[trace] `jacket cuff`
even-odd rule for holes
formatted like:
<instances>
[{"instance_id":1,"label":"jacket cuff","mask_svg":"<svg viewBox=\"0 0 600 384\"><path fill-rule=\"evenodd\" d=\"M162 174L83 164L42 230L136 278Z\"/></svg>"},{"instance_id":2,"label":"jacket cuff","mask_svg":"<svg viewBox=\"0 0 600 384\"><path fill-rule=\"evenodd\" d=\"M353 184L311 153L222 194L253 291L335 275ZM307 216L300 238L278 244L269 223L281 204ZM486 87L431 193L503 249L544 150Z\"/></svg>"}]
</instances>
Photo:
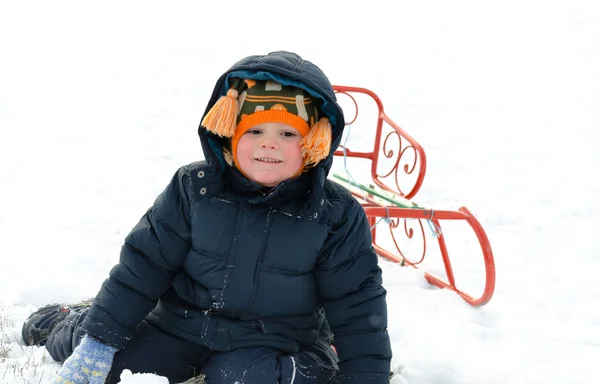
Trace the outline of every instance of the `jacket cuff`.
<instances>
[{"instance_id":1,"label":"jacket cuff","mask_svg":"<svg viewBox=\"0 0 600 384\"><path fill-rule=\"evenodd\" d=\"M115 348L116 350L120 350L124 348L132 337L119 336L127 332L123 329L119 329L120 332L111 332L107 331L107 326L102 323L95 322L88 315L83 322L81 326L84 332L92 338L105 344Z\"/></svg>"}]
</instances>

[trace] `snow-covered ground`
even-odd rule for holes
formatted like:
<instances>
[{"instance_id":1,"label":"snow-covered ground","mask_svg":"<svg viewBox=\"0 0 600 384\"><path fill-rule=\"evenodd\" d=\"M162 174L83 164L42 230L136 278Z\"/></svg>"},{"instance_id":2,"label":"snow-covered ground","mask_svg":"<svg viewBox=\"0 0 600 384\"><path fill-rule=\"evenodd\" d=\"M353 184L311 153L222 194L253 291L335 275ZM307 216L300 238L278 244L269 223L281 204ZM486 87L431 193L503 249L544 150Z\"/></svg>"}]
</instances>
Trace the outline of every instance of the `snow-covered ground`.
<instances>
[{"instance_id":1,"label":"snow-covered ground","mask_svg":"<svg viewBox=\"0 0 600 384\"><path fill-rule=\"evenodd\" d=\"M389 115L424 146L429 160L425 182L415 201L439 209L457 209L464 204L480 219L491 241L497 265L497 286L490 304L473 309L454 293L430 288L419 271L382 261L388 299L396 376L392 383L420 384L589 383L600 382L597 366L600 356L600 247L594 239L600 219L600 154L600 4L596 1L404 1L400 2L312 1L291 4L275 2L108 1L94 3L77 1L0 1L0 383L48 383L59 367L41 348L23 347L19 337L21 322L32 310L49 302L74 302L94 295L117 258L124 237L181 165L203 157L195 130L217 77L240 57L282 49L295 51L320 66L335 84L367 87L379 94ZM449 226L446 238L455 250L457 282L477 294L482 286L483 266L472 238ZM371 124L351 126L350 148L371 138ZM161 383L159 377L134 375L122 380L127 383ZM349 168L354 177L365 182L368 176L358 165ZM432 256L425 267L441 272L439 260Z\"/></svg>"}]
</instances>

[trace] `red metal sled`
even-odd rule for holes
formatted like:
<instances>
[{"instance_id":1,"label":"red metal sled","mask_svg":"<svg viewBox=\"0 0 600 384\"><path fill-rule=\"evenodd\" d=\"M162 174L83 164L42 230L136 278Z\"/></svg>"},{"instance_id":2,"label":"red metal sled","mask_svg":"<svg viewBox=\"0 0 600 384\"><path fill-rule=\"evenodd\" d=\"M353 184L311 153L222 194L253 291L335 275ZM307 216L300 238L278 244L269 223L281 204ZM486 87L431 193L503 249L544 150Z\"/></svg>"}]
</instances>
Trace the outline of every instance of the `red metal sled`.
<instances>
[{"instance_id":1,"label":"red metal sled","mask_svg":"<svg viewBox=\"0 0 600 384\"><path fill-rule=\"evenodd\" d=\"M495 286L495 265L492 250L486 234L480 223L466 207L460 207L457 211L428 209L419 206L411 200L418 192L423 182L426 169L426 155L421 145L385 114L381 99L369 89L338 85L333 87L338 95L347 96L356 110L352 119L348 122L355 133L357 128L351 126L357 121L359 106L358 97L372 99L375 103L373 109L377 116L374 146L366 151L353 151L342 146L336 151L334 155L370 160L372 185L367 185L350 182L343 183L362 203L372 228L373 245L378 254L392 261L422 269L422 263L427 253L427 246L430 239L425 234L427 228L435 228L437 242L446 277L442 278L424 270L425 279L432 285L452 290L473 306L484 306L492 297ZM483 292L478 298L456 287L455 275L442 229L442 222L458 221L468 224L476 236L483 255L485 275ZM378 240L377 228L381 228L381 219L385 217L389 233L382 234L388 236L395 247L391 250L384 248ZM402 250L403 240L415 241L420 230L422 242L416 257ZM408 182L407 189L402 187Z\"/></svg>"}]
</instances>

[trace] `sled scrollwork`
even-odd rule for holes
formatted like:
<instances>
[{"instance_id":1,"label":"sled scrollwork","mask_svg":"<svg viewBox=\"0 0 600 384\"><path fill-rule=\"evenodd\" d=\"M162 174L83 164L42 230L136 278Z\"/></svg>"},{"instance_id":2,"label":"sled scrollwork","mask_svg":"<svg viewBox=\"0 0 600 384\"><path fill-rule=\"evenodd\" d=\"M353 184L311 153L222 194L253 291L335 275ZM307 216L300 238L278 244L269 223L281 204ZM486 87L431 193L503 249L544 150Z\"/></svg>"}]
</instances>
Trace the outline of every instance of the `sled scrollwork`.
<instances>
[{"instance_id":1,"label":"sled scrollwork","mask_svg":"<svg viewBox=\"0 0 600 384\"><path fill-rule=\"evenodd\" d=\"M371 161L371 177L374 183L381 188L394 194L409 199L415 196L422 185L426 169L426 157L425 152L419 143L415 140L395 122L387 116L383 109L383 105L379 97L373 91L363 88L340 86L335 86L335 91L352 99L355 109L353 119L346 123L350 125L357 121L359 108L356 99L353 94L357 93L370 96L376 104L378 110L378 114L373 151L369 152L355 152L346 148L346 155L350 157L364 158ZM343 155L343 150L337 150L334 155ZM407 184L403 189L402 184Z\"/></svg>"},{"instance_id":2,"label":"sled scrollwork","mask_svg":"<svg viewBox=\"0 0 600 384\"><path fill-rule=\"evenodd\" d=\"M420 269L428 253L428 242L436 238L446 277L439 277L434 274L424 270L424 277L432 285L454 291L470 304L474 306L485 305L492 297L495 287L495 263L489 240L482 226L472 213L466 207L460 207L457 211L429 209L418 205L411 200L418 192L423 182L426 169L426 157L422 146L385 114L382 103L378 96L368 89L335 85L334 90L351 98L356 109L353 119L348 124L354 124L358 116L358 104L353 94L369 95L377 104L377 119L374 146L372 152L361 152L343 148L336 151L335 155L371 160L371 177L373 185L358 184L337 174L333 174L335 180L346 187L362 204L372 229L373 247L379 255L393 261ZM485 285L480 296L474 296L458 288L441 224L441 222L462 221L469 225L477 239L483 255L485 274ZM381 226L381 219L386 221L389 232L378 235L377 228ZM387 248L382 244L392 244L394 249ZM403 247L410 243L410 253ZM434 236L426 236L430 230L434 231ZM406 184L410 187L405 191L401 186ZM383 135L384 127L387 132Z\"/></svg>"}]
</instances>

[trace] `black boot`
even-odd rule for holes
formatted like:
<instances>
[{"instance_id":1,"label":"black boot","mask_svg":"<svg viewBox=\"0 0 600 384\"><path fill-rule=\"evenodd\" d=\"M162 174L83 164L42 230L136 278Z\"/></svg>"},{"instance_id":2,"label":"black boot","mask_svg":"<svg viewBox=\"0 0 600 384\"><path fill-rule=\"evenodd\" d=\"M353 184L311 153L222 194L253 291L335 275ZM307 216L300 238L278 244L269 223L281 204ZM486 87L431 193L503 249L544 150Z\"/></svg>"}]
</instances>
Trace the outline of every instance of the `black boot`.
<instances>
[{"instance_id":1,"label":"black boot","mask_svg":"<svg viewBox=\"0 0 600 384\"><path fill-rule=\"evenodd\" d=\"M29 346L44 346L48 340L48 336L52 330L58 323L64 319L73 311L80 311L90 306L93 300L87 300L74 305L50 304L45 306L32 313L25 321L22 328L22 338L25 344Z\"/></svg>"}]
</instances>

